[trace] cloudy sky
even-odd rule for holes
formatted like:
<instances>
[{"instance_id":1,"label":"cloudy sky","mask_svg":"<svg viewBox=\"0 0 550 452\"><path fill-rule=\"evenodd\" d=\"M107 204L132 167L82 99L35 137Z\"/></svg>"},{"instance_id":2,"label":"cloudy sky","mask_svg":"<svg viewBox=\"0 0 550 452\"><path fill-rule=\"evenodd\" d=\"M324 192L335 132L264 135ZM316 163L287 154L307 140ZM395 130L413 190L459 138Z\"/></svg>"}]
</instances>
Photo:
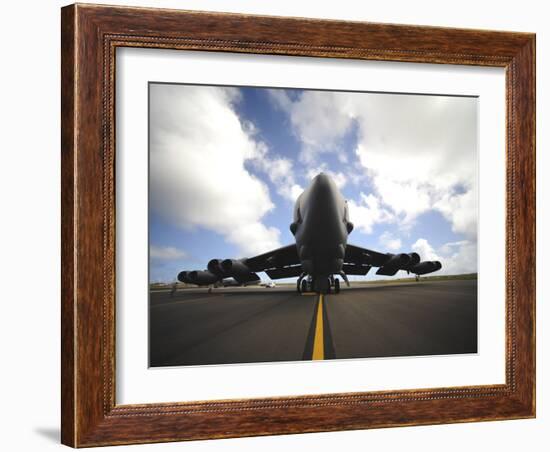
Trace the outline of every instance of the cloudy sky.
<instances>
[{"instance_id":1,"label":"cloudy sky","mask_svg":"<svg viewBox=\"0 0 550 452\"><path fill-rule=\"evenodd\" d=\"M239 87L235 88L150 83L150 194L149 199L150 281L173 281L180 270L204 269L211 258L245 258L293 242L289 228L294 200L320 170L331 174L350 204L350 220L356 227L347 241L383 252L419 252L424 260L441 259L444 273L453 274L477 271L477 102L476 98Z\"/></svg>"}]
</instances>

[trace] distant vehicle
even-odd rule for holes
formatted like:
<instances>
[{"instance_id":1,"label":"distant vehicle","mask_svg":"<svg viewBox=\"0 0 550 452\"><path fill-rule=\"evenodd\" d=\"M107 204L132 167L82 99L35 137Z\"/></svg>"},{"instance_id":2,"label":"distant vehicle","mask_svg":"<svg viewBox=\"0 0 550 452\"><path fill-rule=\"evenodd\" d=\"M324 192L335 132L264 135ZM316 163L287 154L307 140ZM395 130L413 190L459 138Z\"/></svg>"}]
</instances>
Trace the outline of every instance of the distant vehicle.
<instances>
[{"instance_id":1,"label":"distant vehicle","mask_svg":"<svg viewBox=\"0 0 550 452\"><path fill-rule=\"evenodd\" d=\"M349 220L347 203L330 176L320 172L297 199L290 229L295 238L295 243L251 258L235 259L213 259L208 262L207 269L202 271L183 271L178 274L178 280L199 285L212 285L226 278L231 277L240 284L259 283L260 279L256 272L264 272L272 279L297 277L297 292L314 291L319 293L340 292L339 275L349 287L348 275L366 275L372 267L379 267L376 274L381 275L394 276L400 269L416 275L423 275L440 270L442 266L439 261L421 261L419 254L413 252L405 254L382 253L346 243L348 236L353 231L353 225Z\"/></svg>"}]
</instances>

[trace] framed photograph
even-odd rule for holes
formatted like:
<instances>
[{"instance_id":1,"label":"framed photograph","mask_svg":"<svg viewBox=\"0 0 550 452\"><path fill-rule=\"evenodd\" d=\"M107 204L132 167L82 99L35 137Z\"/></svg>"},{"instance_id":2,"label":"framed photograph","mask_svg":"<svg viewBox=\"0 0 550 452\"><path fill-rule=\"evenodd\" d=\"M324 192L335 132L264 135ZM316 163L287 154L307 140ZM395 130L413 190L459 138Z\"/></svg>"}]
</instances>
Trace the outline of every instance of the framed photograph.
<instances>
[{"instance_id":1,"label":"framed photograph","mask_svg":"<svg viewBox=\"0 0 550 452\"><path fill-rule=\"evenodd\" d=\"M74 4L62 11L62 443L78 447L525 418L535 417L535 35L520 33Z\"/></svg>"}]
</instances>

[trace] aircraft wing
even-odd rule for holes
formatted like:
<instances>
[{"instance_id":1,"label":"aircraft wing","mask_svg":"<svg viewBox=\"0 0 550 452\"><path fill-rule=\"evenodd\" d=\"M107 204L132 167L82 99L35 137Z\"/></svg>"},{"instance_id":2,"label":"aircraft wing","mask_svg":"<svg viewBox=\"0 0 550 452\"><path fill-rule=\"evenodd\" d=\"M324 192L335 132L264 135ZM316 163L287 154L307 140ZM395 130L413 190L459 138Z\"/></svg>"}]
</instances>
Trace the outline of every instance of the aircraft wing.
<instances>
[{"instance_id":1,"label":"aircraft wing","mask_svg":"<svg viewBox=\"0 0 550 452\"><path fill-rule=\"evenodd\" d=\"M385 254L368 249L353 245L349 244L346 247L345 259L345 263L354 264L368 264L372 266L381 267L388 261L391 254Z\"/></svg>"},{"instance_id":2,"label":"aircraft wing","mask_svg":"<svg viewBox=\"0 0 550 452\"><path fill-rule=\"evenodd\" d=\"M222 259L214 258L209 261L206 270L183 271L178 274L178 281L200 285L209 285L228 278L232 278L237 284L248 284L260 281L260 277L256 273L264 271L273 279L277 279L298 276L302 273L302 267L297 255L296 245L293 244L270 251L250 258L234 259Z\"/></svg>"},{"instance_id":3,"label":"aircraft wing","mask_svg":"<svg viewBox=\"0 0 550 452\"><path fill-rule=\"evenodd\" d=\"M421 257L416 253L403 253L397 254L387 253L383 253L353 245L347 244L344 262L344 273L355 275L365 275L373 267L379 267L376 274L390 276L396 275L397 271L402 270L419 275L430 273L442 269L440 261L425 261L421 262Z\"/></svg>"},{"instance_id":4,"label":"aircraft wing","mask_svg":"<svg viewBox=\"0 0 550 452\"><path fill-rule=\"evenodd\" d=\"M262 271L266 271L270 269L276 269L281 270L288 267L294 267L299 266L301 267L297 252L296 245L292 243L291 245L285 246L244 260L245 264L250 268L250 270L255 272ZM279 276L283 278L288 276ZM297 271L295 268L293 272Z\"/></svg>"}]
</instances>

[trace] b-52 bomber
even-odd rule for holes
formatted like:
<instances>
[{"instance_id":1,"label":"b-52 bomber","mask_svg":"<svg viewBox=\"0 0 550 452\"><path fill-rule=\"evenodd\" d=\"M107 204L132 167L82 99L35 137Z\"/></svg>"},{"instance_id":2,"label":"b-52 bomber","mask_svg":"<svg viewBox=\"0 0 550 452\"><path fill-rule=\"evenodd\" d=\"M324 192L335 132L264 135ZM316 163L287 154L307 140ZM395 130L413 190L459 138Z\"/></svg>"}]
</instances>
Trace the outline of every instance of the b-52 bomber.
<instances>
[{"instance_id":1,"label":"b-52 bomber","mask_svg":"<svg viewBox=\"0 0 550 452\"><path fill-rule=\"evenodd\" d=\"M298 197L294 207L293 218L290 229L295 238L295 243L253 257L238 259L213 259L209 261L206 270L183 271L178 274L178 281L201 286L219 284L231 277L238 285L248 285L261 281L256 272L264 272L272 279L297 277L297 292L337 293L341 290L339 276L349 285L348 275L365 275L374 267L378 267L377 275L394 276L400 269L416 275L423 275L440 270L442 266L439 261L422 261L416 252L395 254L383 253L346 243L354 227L349 219L347 202L329 175L321 173L314 177L311 183Z\"/></svg>"}]
</instances>

